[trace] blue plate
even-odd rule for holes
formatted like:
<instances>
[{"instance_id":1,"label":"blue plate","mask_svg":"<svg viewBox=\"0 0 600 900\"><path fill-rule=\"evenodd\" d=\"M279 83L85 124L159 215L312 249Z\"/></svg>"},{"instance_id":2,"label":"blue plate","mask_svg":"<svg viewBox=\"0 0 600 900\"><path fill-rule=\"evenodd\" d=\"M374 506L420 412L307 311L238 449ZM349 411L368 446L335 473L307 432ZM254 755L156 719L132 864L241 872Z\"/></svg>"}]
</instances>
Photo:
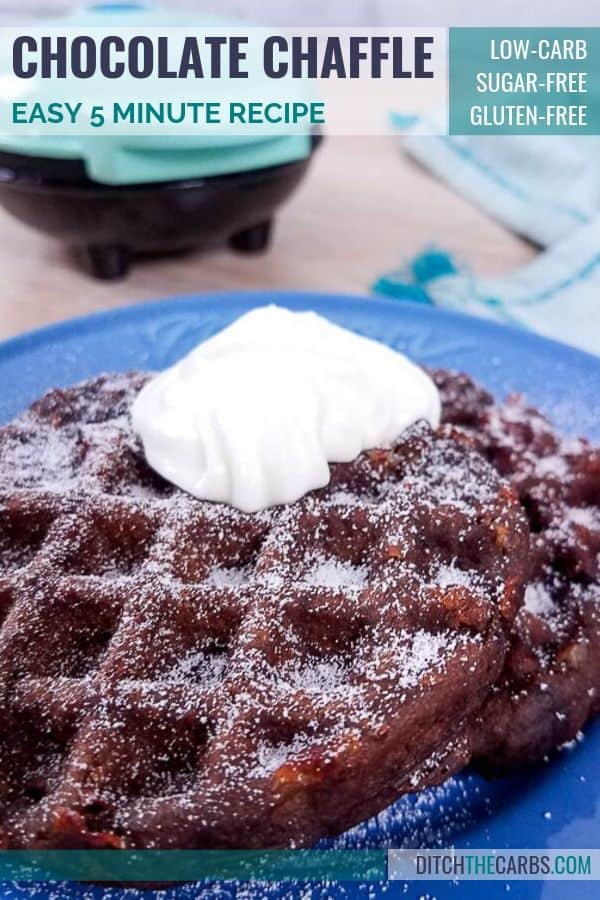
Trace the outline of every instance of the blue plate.
<instances>
[{"instance_id":1,"label":"blue plate","mask_svg":"<svg viewBox=\"0 0 600 900\"><path fill-rule=\"evenodd\" d=\"M476 377L498 396L521 390L565 431L582 433L600 441L600 422L594 415L600 393L600 359L527 333L440 310L392 301L312 294L288 294L260 292L175 298L111 311L49 327L0 344L0 420L8 420L49 387L62 386L104 371L165 367L251 307L273 302L295 309L313 309L344 326L397 348L422 363L462 369ZM404 798L379 816L325 845L339 847L450 846L478 848L592 848L600 846L600 772L597 762L600 749L600 726L591 726L577 747L524 774L489 783L468 771L440 788ZM313 898L460 898L481 897L481 883L422 883L392 884L381 887L352 884L314 885L308 895ZM486 900L498 897L556 900L598 897L595 883L533 882L489 882L484 886ZM170 898L235 897L306 898L306 885L246 885L242 888L222 884L172 889ZM0 886L0 896L15 900L34 893L43 898L122 898L132 891L67 885L57 888Z\"/></svg>"}]
</instances>

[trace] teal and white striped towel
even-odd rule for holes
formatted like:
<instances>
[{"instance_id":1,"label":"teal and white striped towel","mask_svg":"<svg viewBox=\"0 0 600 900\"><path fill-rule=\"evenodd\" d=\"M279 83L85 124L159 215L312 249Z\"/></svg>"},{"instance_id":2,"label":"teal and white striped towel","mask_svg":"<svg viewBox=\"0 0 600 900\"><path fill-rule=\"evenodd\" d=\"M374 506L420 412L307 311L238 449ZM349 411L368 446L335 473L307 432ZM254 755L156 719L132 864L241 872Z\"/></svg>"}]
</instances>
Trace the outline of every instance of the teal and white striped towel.
<instances>
[{"instance_id":1,"label":"teal and white striped towel","mask_svg":"<svg viewBox=\"0 0 600 900\"><path fill-rule=\"evenodd\" d=\"M406 296L407 287L412 298L530 329L600 355L600 139L589 137L425 137L414 135L407 139L407 151L431 170L518 233L547 248L533 262L502 278L479 278L461 268L446 254L439 250L422 252L407 268L388 273L377 281L375 291L389 295Z\"/></svg>"}]
</instances>

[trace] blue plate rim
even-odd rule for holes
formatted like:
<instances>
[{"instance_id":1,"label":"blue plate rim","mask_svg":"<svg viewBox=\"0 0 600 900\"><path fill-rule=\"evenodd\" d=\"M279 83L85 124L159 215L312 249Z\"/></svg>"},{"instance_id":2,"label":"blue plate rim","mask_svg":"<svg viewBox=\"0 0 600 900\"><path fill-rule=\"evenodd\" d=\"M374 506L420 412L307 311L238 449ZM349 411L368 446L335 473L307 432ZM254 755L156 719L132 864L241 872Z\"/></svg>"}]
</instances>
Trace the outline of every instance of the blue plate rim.
<instances>
[{"instance_id":1,"label":"blue plate rim","mask_svg":"<svg viewBox=\"0 0 600 900\"><path fill-rule=\"evenodd\" d=\"M410 307L418 309L420 316L464 324L471 332L477 331L506 340L510 339L556 353L565 362L574 361L600 369L600 358L583 350L528 330L455 311L416 303L410 299L390 298L368 295L306 291L258 290L248 291L221 291L192 294L180 294L135 302L71 317L14 335L0 341L0 356L6 358L46 341L88 331L99 323L133 319L144 313L160 315L167 311L174 312L193 303L228 303L235 298L236 306L250 303L252 307L280 302L291 309L304 309L312 301L323 310L329 305L364 309L365 304L396 313Z\"/></svg>"}]
</instances>

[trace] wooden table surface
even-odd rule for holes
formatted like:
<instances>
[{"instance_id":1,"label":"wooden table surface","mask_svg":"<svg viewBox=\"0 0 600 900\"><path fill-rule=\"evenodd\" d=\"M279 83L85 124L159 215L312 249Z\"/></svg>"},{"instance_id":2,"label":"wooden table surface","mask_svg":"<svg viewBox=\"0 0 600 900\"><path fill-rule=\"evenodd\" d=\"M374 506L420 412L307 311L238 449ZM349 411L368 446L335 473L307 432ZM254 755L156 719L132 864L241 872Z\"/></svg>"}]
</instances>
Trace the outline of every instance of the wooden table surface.
<instances>
[{"instance_id":1,"label":"wooden table surface","mask_svg":"<svg viewBox=\"0 0 600 900\"><path fill-rule=\"evenodd\" d=\"M106 283L93 280L76 263L64 246L19 224L0 209L0 339L37 326L101 309L174 294L232 289L300 289L366 293L376 276L400 264L432 242L450 251L479 273L493 275L505 272L528 261L535 251L402 155L400 143L393 138L336 138L325 140L303 185L279 214L271 251L259 256L240 256L226 250L206 255L196 254L138 262L126 280Z\"/></svg>"}]
</instances>

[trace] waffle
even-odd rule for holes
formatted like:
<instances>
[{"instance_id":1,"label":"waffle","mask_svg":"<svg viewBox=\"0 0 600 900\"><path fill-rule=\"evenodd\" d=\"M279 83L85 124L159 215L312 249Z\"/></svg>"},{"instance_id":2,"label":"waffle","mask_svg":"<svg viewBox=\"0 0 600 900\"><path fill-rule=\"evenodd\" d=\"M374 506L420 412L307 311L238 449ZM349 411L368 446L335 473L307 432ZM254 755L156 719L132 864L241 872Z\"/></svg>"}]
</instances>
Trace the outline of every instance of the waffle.
<instances>
[{"instance_id":1,"label":"waffle","mask_svg":"<svg viewBox=\"0 0 600 900\"><path fill-rule=\"evenodd\" d=\"M70 389L52 391L0 432L0 734L0 839L7 847L264 847L309 845L375 813L409 788L439 780L464 761L462 732L502 669L506 648L505 634L523 598L529 528L516 497L480 454L419 424L390 449L367 452L351 463L332 465L330 484L294 504L247 516L227 506L198 501L161 480L147 467L130 423L128 410L146 375L103 376Z\"/></svg>"},{"instance_id":2,"label":"waffle","mask_svg":"<svg viewBox=\"0 0 600 900\"><path fill-rule=\"evenodd\" d=\"M509 478L527 511L531 530L530 571L524 606L516 618L504 673L476 721L472 747L481 767L493 773L536 760L576 737L586 721L600 709L600 450L582 439L562 438L545 418L516 395L496 406L490 396L465 375L441 371L433 373L443 399L443 420L464 429L501 474Z\"/></svg>"}]
</instances>

